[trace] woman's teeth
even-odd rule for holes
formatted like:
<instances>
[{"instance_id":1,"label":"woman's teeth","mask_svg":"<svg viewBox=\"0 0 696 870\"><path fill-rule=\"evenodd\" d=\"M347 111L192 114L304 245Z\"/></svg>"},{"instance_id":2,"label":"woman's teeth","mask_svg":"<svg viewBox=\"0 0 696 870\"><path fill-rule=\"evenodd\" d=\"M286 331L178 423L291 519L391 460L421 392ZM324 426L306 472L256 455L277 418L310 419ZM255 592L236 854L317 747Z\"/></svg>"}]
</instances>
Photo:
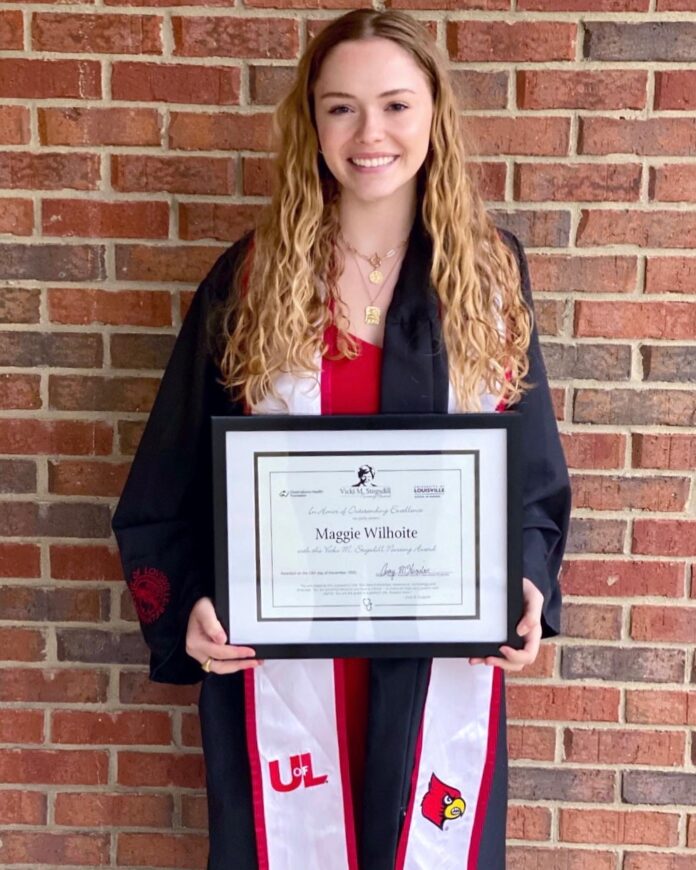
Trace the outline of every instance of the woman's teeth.
<instances>
[{"instance_id":1,"label":"woman's teeth","mask_svg":"<svg viewBox=\"0 0 696 870\"><path fill-rule=\"evenodd\" d=\"M397 158L393 156L389 157L369 159L350 158L350 162L351 162L358 166L367 168L387 165L395 161Z\"/></svg>"}]
</instances>

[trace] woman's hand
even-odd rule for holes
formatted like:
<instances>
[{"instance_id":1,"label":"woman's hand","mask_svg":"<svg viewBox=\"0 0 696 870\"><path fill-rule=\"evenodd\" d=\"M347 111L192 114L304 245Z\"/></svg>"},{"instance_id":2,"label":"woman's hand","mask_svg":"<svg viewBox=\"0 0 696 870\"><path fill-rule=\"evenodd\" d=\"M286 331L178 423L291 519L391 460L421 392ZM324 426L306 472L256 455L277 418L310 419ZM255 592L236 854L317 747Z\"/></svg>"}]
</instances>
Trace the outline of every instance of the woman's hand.
<instances>
[{"instance_id":1,"label":"woman's hand","mask_svg":"<svg viewBox=\"0 0 696 870\"><path fill-rule=\"evenodd\" d=\"M469 659L470 664L478 664L483 663L501 668L508 671L520 671L526 666L534 662L538 654L542 632L541 621L542 608L544 599L543 595L529 578L523 578L524 613L516 628L517 634L525 639L524 647L520 651L507 646L501 646L500 651L505 658L493 656Z\"/></svg>"},{"instance_id":2,"label":"woman's hand","mask_svg":"<svg viewBox=\"0 0 696 870\"><path fill-rule=\"evenodd\" d=\"M192 610L189 618L186 635L186 652L203 666L210 660L209 666L205 668L206 672L218 674L229 674L259 666L261 662L250 657L255 656L255 651L248 647L229 646L226 642L226 634L216 615L213 603L210 598L204 597L197 601Z\"/></svg>"}]
</instances>

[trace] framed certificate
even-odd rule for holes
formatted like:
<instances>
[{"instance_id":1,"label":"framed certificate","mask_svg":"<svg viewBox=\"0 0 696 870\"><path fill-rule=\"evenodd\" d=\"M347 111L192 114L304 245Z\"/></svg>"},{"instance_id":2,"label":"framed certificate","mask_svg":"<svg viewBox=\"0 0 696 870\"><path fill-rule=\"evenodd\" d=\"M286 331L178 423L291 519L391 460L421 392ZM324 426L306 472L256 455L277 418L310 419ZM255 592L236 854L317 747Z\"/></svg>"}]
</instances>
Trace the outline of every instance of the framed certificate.
<instances>
[{"instance_id":1,"label":"framed certificate","mask_svg":"<svg viewBox=\"0 0 696 870\"><path fill-rule=\"evenodd\" d=\"M522 614L520 420L515 413L462 415L280 416L213 418L213 446L217 611L232 644L253 646L260 658L382 656L450 656L495 655L501 644L522 647L514 628Z\"/></svg>"}]
</instances>

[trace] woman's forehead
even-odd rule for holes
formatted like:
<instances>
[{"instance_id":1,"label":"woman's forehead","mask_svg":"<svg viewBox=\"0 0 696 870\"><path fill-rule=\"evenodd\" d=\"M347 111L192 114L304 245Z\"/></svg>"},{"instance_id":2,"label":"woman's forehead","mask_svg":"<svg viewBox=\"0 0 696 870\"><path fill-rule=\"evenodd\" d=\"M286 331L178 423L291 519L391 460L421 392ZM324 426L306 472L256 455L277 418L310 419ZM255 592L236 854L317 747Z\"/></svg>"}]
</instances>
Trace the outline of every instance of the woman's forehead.
<instances>
[{"instance_id":1,"label":"woman's forehead","mask_svg":"<svg viewBox=\"0 0 696 870\"><path fill-rule=\"evenodd\" d=\"M340 43L329 52L323 62L316 83L318 98L328 91L337 91L358 96L377 96L386 89L405 88L417 91L427 86L427 77L411 54L393 41L379 37L361 40L351 40Z\"/></svg>"}]
</instances>

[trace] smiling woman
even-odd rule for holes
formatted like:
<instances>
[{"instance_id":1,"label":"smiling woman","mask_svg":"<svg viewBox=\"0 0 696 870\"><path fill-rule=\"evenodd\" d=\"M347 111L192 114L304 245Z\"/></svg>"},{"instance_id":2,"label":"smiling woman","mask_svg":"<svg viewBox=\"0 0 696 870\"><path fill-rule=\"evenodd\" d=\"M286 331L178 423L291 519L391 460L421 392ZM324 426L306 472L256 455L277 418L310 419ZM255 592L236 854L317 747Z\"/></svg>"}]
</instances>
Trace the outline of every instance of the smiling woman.
<instances>
[{"instance_id":1,"label":"smiling woman","mask_svg":"<svg viewBox=\"0 0 696 870\"><path fill-rule=\"evenodd\" d=\"M560 598L557 579L569 522L569 485L536 331L532 326L529 275L520 242L495 228L467 171L457 108L445 63L426 29L403 12L360 10L333 20L309 45L299 64L295 84L276 111L277 155L273 196L254 229L222 256L198 290L177 342L114 520L125 570L152 653L151 676L157 681L183 683L204 679L200 701L210 818L210 870L358 870L504 869L508 775L503 670L519 670L536 659L541 637L558 633ZM517 627L524 649L500 648L500 655L482 661L409 659L256 661L253 649L228 643L213 602L211 416L251 413L336 414L491 412L514 408L522 417L524 613ZM343 538L387 538L384 525L343 530ZM361 465L358 484L369 494L375 469ZM408 539L410 526L392 534ZM317 538L330 536L322 523Z\"/></svg>"}]
</instances>

